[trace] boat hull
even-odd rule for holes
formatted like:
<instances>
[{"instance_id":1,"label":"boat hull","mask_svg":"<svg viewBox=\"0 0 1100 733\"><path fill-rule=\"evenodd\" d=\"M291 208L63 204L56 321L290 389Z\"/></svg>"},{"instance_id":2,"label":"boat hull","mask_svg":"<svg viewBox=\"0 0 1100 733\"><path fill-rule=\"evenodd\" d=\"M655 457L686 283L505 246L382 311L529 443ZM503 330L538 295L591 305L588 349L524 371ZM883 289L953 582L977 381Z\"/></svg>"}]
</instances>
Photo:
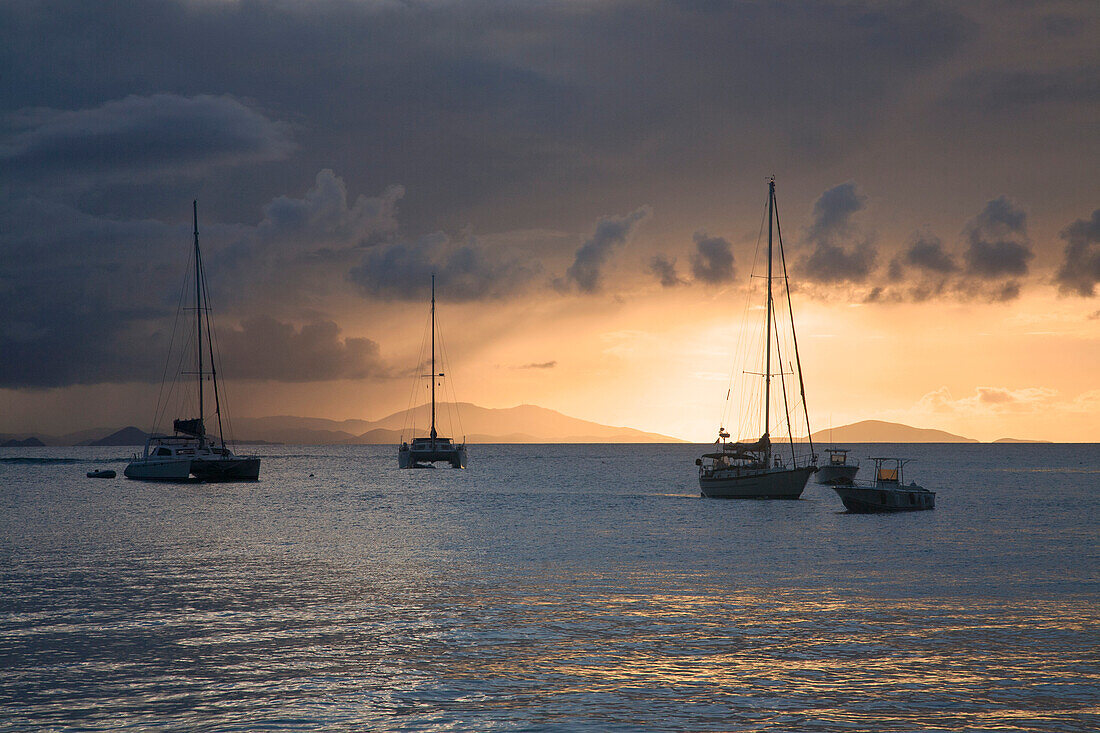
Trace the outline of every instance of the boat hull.
<instances>
[{"instance_id":1,"label":"boat hull","mask_svg":"<svg viewBox=\"0 0 1100 733\"><path fill-rule=\"evenodd\" d=\"M826 465L819 468L815 478L816 483L820 484L829 485L839 483L848 483L852 482L857 474L859 469L859 465Z\"/></svg>"},{"instance_id":2,"label":"boat hull","mask_svg":"<svg viewBox=\"0 0 1100 733\"><path fill-rule=\"evenodd\" d=\"M191 473L197 478L207 482L257 481L260 468L260 458L252 457L235 457L209 460L203 459L196 459L191 462Z\"/></svg>"},{"instance_id":3,"label":"boat hull","mask_svg":"<svg viewBox=\"0 0 1100 733\"><path fill-rule=\"evenodd\" d=\"M186 482L194 480L191 475L191 460L156 460L138 459L130 462L124 470L124 474L128 479L151 481Z\"/></svg>"},{"instance_id":4,"label":"boat hull","mask_svg":"<svg viewBox=\"0 0 1100 733\"><path fill-rule=\"evenodd\" d=\"M874 513L930 510L935 508L935 493L919 487L884 488L833 485L833 489L840 497L847 510L852 513Z\"/></svg>"},{"instance_id":5,"label":"boat hull","mask_svg":"<svg viewBox=\"0 0 1100 733\"><path fill-rule=\"evenodd\" d=\"M467 456L465 447L455 447L451 448L437 448L433 450L415 450L409 449L399 450L399 467L403 469L424 467L438 462L447 463L453 468L466 468L466 462Z\"/></svg>"},{"instance_id":6,"label":"boat hull","mask_svg":"<svg viewBox=\"0 0 1100 733\"><path fill-rule=\"evenodd\" d=\"M810 476L816 470L811 466L790 469L779 468L748 470L727 469L714 471L710 475L700 474L699 479L701 495L708 498L746 499L783 499L794 500L799 499L804 490Z\"/></svg>"}]
</instances>

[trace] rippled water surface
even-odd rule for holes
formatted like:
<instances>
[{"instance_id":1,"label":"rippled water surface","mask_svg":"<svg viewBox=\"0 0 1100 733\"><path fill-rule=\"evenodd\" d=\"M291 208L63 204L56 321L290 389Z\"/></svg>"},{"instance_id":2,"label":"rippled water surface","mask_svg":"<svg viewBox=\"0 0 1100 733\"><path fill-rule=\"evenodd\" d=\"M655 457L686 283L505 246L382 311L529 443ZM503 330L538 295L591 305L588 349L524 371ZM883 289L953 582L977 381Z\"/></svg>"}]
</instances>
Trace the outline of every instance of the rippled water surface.
<instances>
[{"instance_id":1,"label":"rippled water surface","mask_svg":"<svg viewBox=\"0 0 1100 733\"><path fill-rule=\"evenodd\" d=\"M1055 445L862 446L854 452L915 457L907 477L939 492L936 511L883 516L846 514L833 491L812 484L798 502L720 501L699 499L692 464L696 446L473 446L468 470L399 471L390 447L265 447L261 482L182 486L84 478L92 468L123 468L121 448L0 449L0 730L634 730L1097 730L1100 726L1100 447Z\"/></svg>"}]
</instances>

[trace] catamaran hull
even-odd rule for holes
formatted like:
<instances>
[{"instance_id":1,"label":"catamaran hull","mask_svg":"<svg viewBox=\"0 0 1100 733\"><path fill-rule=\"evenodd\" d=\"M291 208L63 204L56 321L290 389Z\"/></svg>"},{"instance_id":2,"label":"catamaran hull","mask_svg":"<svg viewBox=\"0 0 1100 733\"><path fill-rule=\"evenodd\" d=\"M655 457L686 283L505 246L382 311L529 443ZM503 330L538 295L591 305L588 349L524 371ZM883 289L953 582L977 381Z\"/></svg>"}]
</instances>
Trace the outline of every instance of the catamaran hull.
<instances>
[{"instance_id":1,"label":"catamaran hull","mask_svg":"<svg viewBox=\"0 0 1100 733\"><path fill-rule=\"evenodd\" d=\"M400 469L415 468L421 468L437 462L449 463L452 468L466 468L467 455L464 447L455 449L427 451L399 450L399 465Z\"/></svg>"},{"instance_id":2,"label":"catamaran hull","mask_svg":"<svg viewBox=\"0 0 1100 733\"><path fill-rule=\"evenodd\" d=\"M854 479L859 469L859 465L840 465L836 466L826 465L819 468L815 477L816 483L821 484L828 485L840 483L851 483Z\"/></svg>"},{"instance_id":3,"label":"catamaran hull","mask_svg":"<svg viewBox=\"0 0 1100 733\"><path fill-rule=\"evenodd\" d=\"M699 479L701 496L709 498L748 499L799 499L811 475L815 469L809 466L790 469L773 469L765 471L736 474L732 472L719 471L713 476L700 475Z\"/></svg>"},{"instance_id":4,"label":"catamaran hull","mask_svg":"<svg viewBox=\"0 0 1100 733\"><path fill-rule=\"evenodd\" d=\"M930 510L935 508L935 493L921 488L878 489L878 488L834 485L833 488L840 497L846 509L853 513L871 513Z\"/></svg>"},{"instance_id":5,"label":"catamaran hull","mask_svg":"<svg viewBox=\"0 0 1100 733\"><path fill-rule=\"evenodd\" d=\"M124 471L124 475L131 479L149 481L185 482L196 480L191 477L191 460L183 460L159 461L153 460L136 460L128 464Z\"/></svg>"},{"instance_id":6,"label":"catamaran hull","mask_svg":"<svg viewBox=\"0 0 1100 733\"><path fill-rule=\"evenodd\" d=\"M196 459L191 462L191 473L205 482L257 481L260 468L260 458L250 458L242 457L237 458L210 460L204 460Z\"/></svg>"}]
</instances>

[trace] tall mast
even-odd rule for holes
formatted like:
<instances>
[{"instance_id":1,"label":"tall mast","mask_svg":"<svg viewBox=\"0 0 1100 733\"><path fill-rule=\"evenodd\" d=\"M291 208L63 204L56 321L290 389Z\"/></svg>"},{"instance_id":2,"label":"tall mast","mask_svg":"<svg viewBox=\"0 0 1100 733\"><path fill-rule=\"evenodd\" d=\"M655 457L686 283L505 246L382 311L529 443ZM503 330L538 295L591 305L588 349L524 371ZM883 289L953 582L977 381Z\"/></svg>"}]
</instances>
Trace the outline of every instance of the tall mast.
<instances>
[{"instance_id":1,"label":"tall mast","mask_svg":"<svg viewBox=\"0 0 1100 733\"><path fill-rule=\"evenodd\" d=\"M431 430L430 435L433 442L433 447L437 434L435 425L436 415L436 384L435 349L435 276L433 272L431 288L432 292L431 301L431 308L432 366L431 372L432 376L431 399Z\"/></svg>"},{"instance_id":2,"label":"tall mast","mask_svg":"<svg viewBox=\"0 0 1100 733\"><path fill-rule=\"evenodd\" d=\"M770 369L771 355L771 326L773 310L772 289L773 232L775 192L774 175L769 181L769 192L768 213L769 223L767 269L766 337L765 400L765 423L764 437L769 437L770 397L770 389L771 373ZM770 459L770 448L766 453Z\"/></svg>"},{"instance_id":3,"label":"tall mast","mask_svg":"<svg viewBox=\"0 0 1100 733\"><path fill-rule=\"evenodd\" d=\"M202 424L203 414L203 362L201 333L202 329L201 293L200 275L201 265L197 224L197 200L193 200L193 215L195 262L195 287L197 347L199 410L199 423L203 434L199 436L201 445L205 438L205 430Z\"/></svg>"}]
</instances>

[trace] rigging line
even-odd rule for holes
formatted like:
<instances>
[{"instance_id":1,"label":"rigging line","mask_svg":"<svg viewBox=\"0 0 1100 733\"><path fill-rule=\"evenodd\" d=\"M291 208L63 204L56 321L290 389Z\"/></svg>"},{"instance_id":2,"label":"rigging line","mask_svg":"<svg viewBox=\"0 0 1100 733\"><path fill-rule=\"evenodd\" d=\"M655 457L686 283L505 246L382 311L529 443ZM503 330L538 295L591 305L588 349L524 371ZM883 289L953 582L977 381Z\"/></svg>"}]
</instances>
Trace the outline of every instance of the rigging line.
<instances>
[{"instance_id":1,"label":"rigging line","mask_svg":"<svg viewBox=\"0 0 1100 733\"><path fill-rule=\"evenodd\" d=\"M452 399L452 405L448 412L448 422L450 427L452 440L455 436L451 412L454 412L453 418L458 424L459 430L462 431L463 427L457 401L457 393L454 387L454 381L453 377L447 377L444 394L446 395L446 389L450 388ZM436 314L436 324L441 355L442 365L451 364L450 355L442 335L443 331L438 313Z\"/></svg>"},{"instance_id":2,"label":"rigging line","mask_svg":"<svg viewBox=\"0 0 1100 733\"><path fill-rule=\"evenodd\" d=\"M205 265L201 266L201 283L205 307L208 337L208 348L210 356L211 373L214 389L216 413L218 420L218 433L224 449L225 445L225 430L223 426L222 402L226 402L226 411L225 422L230 424L230 438L233 439L232 427L228 413L228 402L227 395L222 395L216 375L216 362L221 360L220 347L216 342L215 331L212 314L213 308L210 303L209 289ZM218 357L215 361L215 351Z\"/></svg>"},{"instance_id":3,"label":"rigging line","mask_svg":"<svg viewBox=\"0 0 1100 733\"><path fill-rule=\"evenodd\" d=\"M791 316L791 329L795 353L795 357L799 378L799 384L804 412L806 420L807 436L811 454L816 462L814 451L808 411L808 404L806 399L804 382L797 342L797 334L794 322L789 283L789 279L785 261L785 253L779 221L778 207L776 202L776 223L779 240L779 246L788 306Z\"/></svg>"},{"instance_id":4,"label":"rigging line","mask_svg":"<svg viewBox=\"0 0 1100 733\"><path fill-rule=\"evenodd\" d=\"M754 253L753 263L750 269L750 277L749 286L747 290L734 352L735 356L727 384L727 398L722 410L720 424L726 426L732 409L729 397L736 380L739 385L739 397L743 405L746 400L747 382L743 374L738 379L738 373L744 371L737 369L739 363L743 366L747 361L747 353L746 336L749 310L754 299L754 285L752 275L756 270L758 264L767 209L766 202L762 212ZM746 423L746 411L740 410L737 431L737 439L742 438Z\"/></svg>"},{"instance_id":5,"label":"rigging line","mask_svg":"<svg viewBox=\"0 0 1100 733\"><path fill-rule=\"evenodd\" d=\"M411 438L415 438L416 424L415 404L424 371L424 356L428 337L430 336L430 313L425 319L420 345L417 354L417 358L415 367L416 371L410 392L409 399L403 421L401 438L404 438L405 431L411 420Z\"/></svg>"},{"instance_id":6,"label":"rigging line","mask_svg":"<svg viewBox=\"0 0 1100 733\"><path fill-rule=\"evenodd\" d=\"M205 268L199 255L198 260L202 301L205 306L205 314L208 336L207 341L210 358L210 367L215 399L215 410L218 426L218 436L221 441L223 449L225 446L225 438L221 412L221 407L214 355L215 350L213 340L214 329L212 323L211 308L209 300L209 293Z\"/></svg>"},{"instance_id":7,"label":"rigging line","mask_svg":"<svg viewBox=\"0 0 1100 733\"><path fill-rule=\"evenodd\" d=\"M165 382L172 359L172 353L174 346L179 318L189 278L185 275L181 288L171 334L168 352L166 356L154 414L153 424L150 430L150 434L155 433L160 418L162 397L165 401L165 406L171 395L171 388L168 395L164 396ZM188 249L188 266L190 263L191 255ZM189 270L189 266L185 271Z\"/></svg>"},{"instance_id":8,"label":"rigging line","mask_svg":"<svg viewBox=\"0 0 1100 733\"><path fill-rule=\"evenodd\" d=\"M779 366L779 374L781 382L782 399L784 411L784 416L791 448L792 458L792 463L795 459L794 446L790 415L790 407L786 390L785 373L782 367L781 345L778 324L778 318L774 318L773 322L776 340L776 355Z\"/></svg>"}]
</instances>

